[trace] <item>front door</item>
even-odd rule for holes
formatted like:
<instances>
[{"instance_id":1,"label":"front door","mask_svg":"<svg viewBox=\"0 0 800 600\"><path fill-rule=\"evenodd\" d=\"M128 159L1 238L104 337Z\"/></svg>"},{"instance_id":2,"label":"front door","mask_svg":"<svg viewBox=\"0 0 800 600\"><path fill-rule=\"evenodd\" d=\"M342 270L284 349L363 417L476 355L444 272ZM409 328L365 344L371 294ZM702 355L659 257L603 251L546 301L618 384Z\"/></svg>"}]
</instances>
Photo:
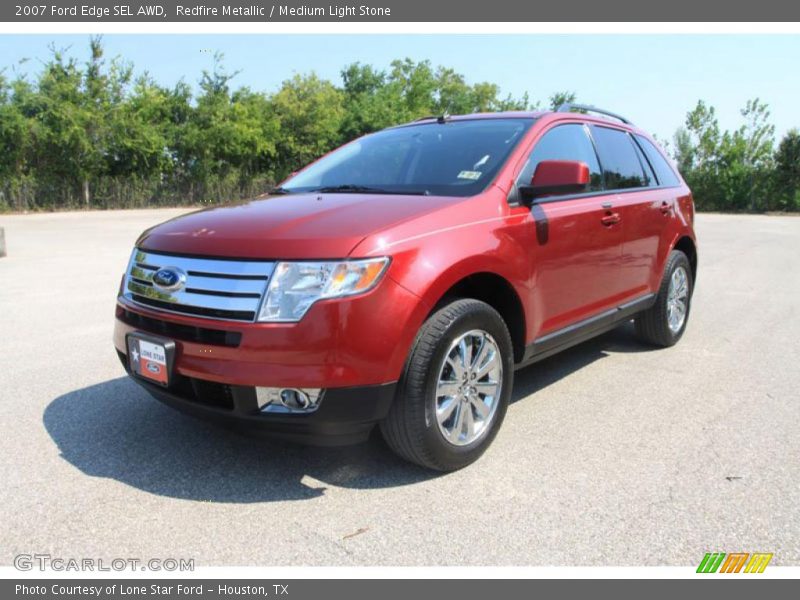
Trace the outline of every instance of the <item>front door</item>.
<instances>
[{"instance_id":1,"label":"front door","mask_svg":"<svg viewBox=\"0 0 800 600\"><path fill-rule=\"evenodd\" d=\"M530 209L530 217L523 226L531 228L529 255L532 262L531 300L532 330L536 339L617 307L622 291L618 283L624 226L616 209L616 194L604 195L600 165L585 125L578 122L553 126L535 144L528 160L517 179L518 184L529 183L538 163L543 160L566 160L581 161L588 165L591 176L590 186L586 193L560 197L554 196L538 199Z\"/></svg>"}]
</instances>

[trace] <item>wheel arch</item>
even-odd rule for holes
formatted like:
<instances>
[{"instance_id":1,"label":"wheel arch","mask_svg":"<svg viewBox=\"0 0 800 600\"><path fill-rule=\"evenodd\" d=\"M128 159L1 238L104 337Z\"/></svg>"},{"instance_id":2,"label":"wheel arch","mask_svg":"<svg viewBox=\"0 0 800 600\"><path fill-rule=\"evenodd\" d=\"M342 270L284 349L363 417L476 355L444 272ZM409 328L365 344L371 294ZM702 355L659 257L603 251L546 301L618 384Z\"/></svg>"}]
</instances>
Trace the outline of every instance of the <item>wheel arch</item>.
<instances>
[{"instance_id":1,"label":"wheel arch","mask_svg":"<svg viewBox=\"0 0 800 600\"><path fill-rule=\"evenodd\" d=\"M696 243L694 241L689 235L683 235L674 244L672 249L682 251L687 257L691 266L692 276L692 284L696 283L697 274L698 260Z\"/></svg>"},{"instance_id":2,"label":"wheel arch","mask_svg":"<svg viewBox=\"0 0 800 600\"><path fill-rule=\"evenodd\" d=\"M481 301L491 306L500 314L507 326L512 340L514 356L514 363L522 360L525 350L526 317L523 303L517 291L509 280L495 272L489 271L478 271L462 277L449 285L445 291L440 293L432 305L431 314L438 310L444 305L456 299L469 298Z\"/></svg>"}]
</instances>

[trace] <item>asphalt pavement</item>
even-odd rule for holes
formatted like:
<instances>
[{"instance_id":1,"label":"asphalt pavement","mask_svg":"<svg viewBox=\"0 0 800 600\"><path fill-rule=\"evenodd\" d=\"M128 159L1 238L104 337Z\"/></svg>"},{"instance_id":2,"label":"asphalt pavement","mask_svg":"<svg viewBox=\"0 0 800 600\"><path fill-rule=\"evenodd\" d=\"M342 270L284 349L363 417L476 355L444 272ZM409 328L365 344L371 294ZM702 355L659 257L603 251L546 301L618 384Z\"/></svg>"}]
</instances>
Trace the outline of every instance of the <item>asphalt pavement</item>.
<instances>
[{"instance_id":1,"label":"asphalt pavement","mask_svg":"<svg viewBox=\"0 0 800 600\"><path fill-rule=\"evenodd\" d=\"M198 565L697 565L706 551L774 552L773 565L800 565L800 217L698 215L701 266L688 330L677 347L658 351L638 344L629 325L517 373L513 402L497 439L481 461L455 474L433 474L395 458L378 436L359 446L335 449L289 446L237 435L181 415L155 401L125 376L111 344L115 295L133 243L140 230L182 212L176 209L1 216L8 253L0 262L0 564L9 565L19 553L46 553L69 557L194 558Z\"/></svg>"}]
</instances>

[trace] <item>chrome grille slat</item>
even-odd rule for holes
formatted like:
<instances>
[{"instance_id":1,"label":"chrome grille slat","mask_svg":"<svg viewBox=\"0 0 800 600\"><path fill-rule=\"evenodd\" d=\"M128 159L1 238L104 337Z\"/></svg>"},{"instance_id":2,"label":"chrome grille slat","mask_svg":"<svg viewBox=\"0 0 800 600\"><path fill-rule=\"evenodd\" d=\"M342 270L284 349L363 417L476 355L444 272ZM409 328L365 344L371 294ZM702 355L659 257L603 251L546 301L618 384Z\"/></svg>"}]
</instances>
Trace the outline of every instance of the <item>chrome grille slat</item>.
<instances>
[{"instance_id":1,"label":"chrome grille slat","mask_svg":"<svg viewBox=\"0 0 800 600\"><path fill-rule=\"evenodd\" d=\"M259 261L195 258L156 253L136 249L132 255L127 269L123 295L127 300L158 310L224 320L254 321L275 265L273 261ZM179 290L169 291L160 288L152 282L154 275L158 269L172 267L182 270L186 275L186 282Z\"/></svg>"},{"instance_id":2,"label":"chrome grille slat","mask_svg":"<svg viewBox=\"0 0 800 600\"><path fill-rule=\"evenodd\" d=\"M144 265L160 268L167 266L177 267L187 272L192 271L212 274L217 273L223 275L239 275L260 276L266 280L270 274L275 262L248 260L213 259L178 256L137 250L134 262Z\"/></svg>"},{"instance_id":3,"label":"chrome grille slat","mask_svg":"<svg viewBox=\"0 0 800 600\"><path fill-rule=\"evenodd\" d=\"M177 305L174 310L179 310L179 305L185 305L216 310L245 311L255 311L260 299L220 296L195 293L184 290L169 293L163 292L151 286L144 286L131 280L128 286L129 290L135 294L159 301Z\"/></svg>"},{"instance_id":4,"label":"chrome grille slat","mask_svg":"<svg viewBox=\"0 0 800 600\"><path fill-rule=\"evenodd\" d=\"M263 292L265 287L266 279L248 279L208 277L195 275L194 272L189 272L188 275L190 279L185 287L212 292L222 292L246 294L257 294L260 296ZM156 271L145 271L135 266L130 275L134 278L147 282L151 282L153 276Z\"/></svg>"}]
</instances>

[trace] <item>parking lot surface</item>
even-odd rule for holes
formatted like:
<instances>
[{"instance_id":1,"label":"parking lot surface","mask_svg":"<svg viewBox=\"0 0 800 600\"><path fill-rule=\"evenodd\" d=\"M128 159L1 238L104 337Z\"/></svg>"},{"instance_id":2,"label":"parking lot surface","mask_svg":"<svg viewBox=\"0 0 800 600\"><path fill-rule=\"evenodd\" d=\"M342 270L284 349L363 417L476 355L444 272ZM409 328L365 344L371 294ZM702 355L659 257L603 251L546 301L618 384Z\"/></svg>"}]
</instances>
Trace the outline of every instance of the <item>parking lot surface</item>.
<instances>
[{"instance_id":1,"label":"parking lot surface","mask_svg":"<svg viewBox=\"0 0 800 600\"><path fill-rule=\"evenodd\" d=\"M125 376L111 344L114 298L134 240L142 229L178 214L180 209L0 216L9 255L0 259L0 564L9 565L18 553L47 553L67 557L184 557L211 565L697 565L706 551L775 552L774 565L800 565L800 217L698 215L701 266L688 331L677 347L659 351L636 343L629 325L517 373L513 403L495 443L479 463L447 476L430 473L395 458L377 435L361 446L335 449L301 447L242 437L186 417L156 402Z\"/></svg>"}]
</instances>

